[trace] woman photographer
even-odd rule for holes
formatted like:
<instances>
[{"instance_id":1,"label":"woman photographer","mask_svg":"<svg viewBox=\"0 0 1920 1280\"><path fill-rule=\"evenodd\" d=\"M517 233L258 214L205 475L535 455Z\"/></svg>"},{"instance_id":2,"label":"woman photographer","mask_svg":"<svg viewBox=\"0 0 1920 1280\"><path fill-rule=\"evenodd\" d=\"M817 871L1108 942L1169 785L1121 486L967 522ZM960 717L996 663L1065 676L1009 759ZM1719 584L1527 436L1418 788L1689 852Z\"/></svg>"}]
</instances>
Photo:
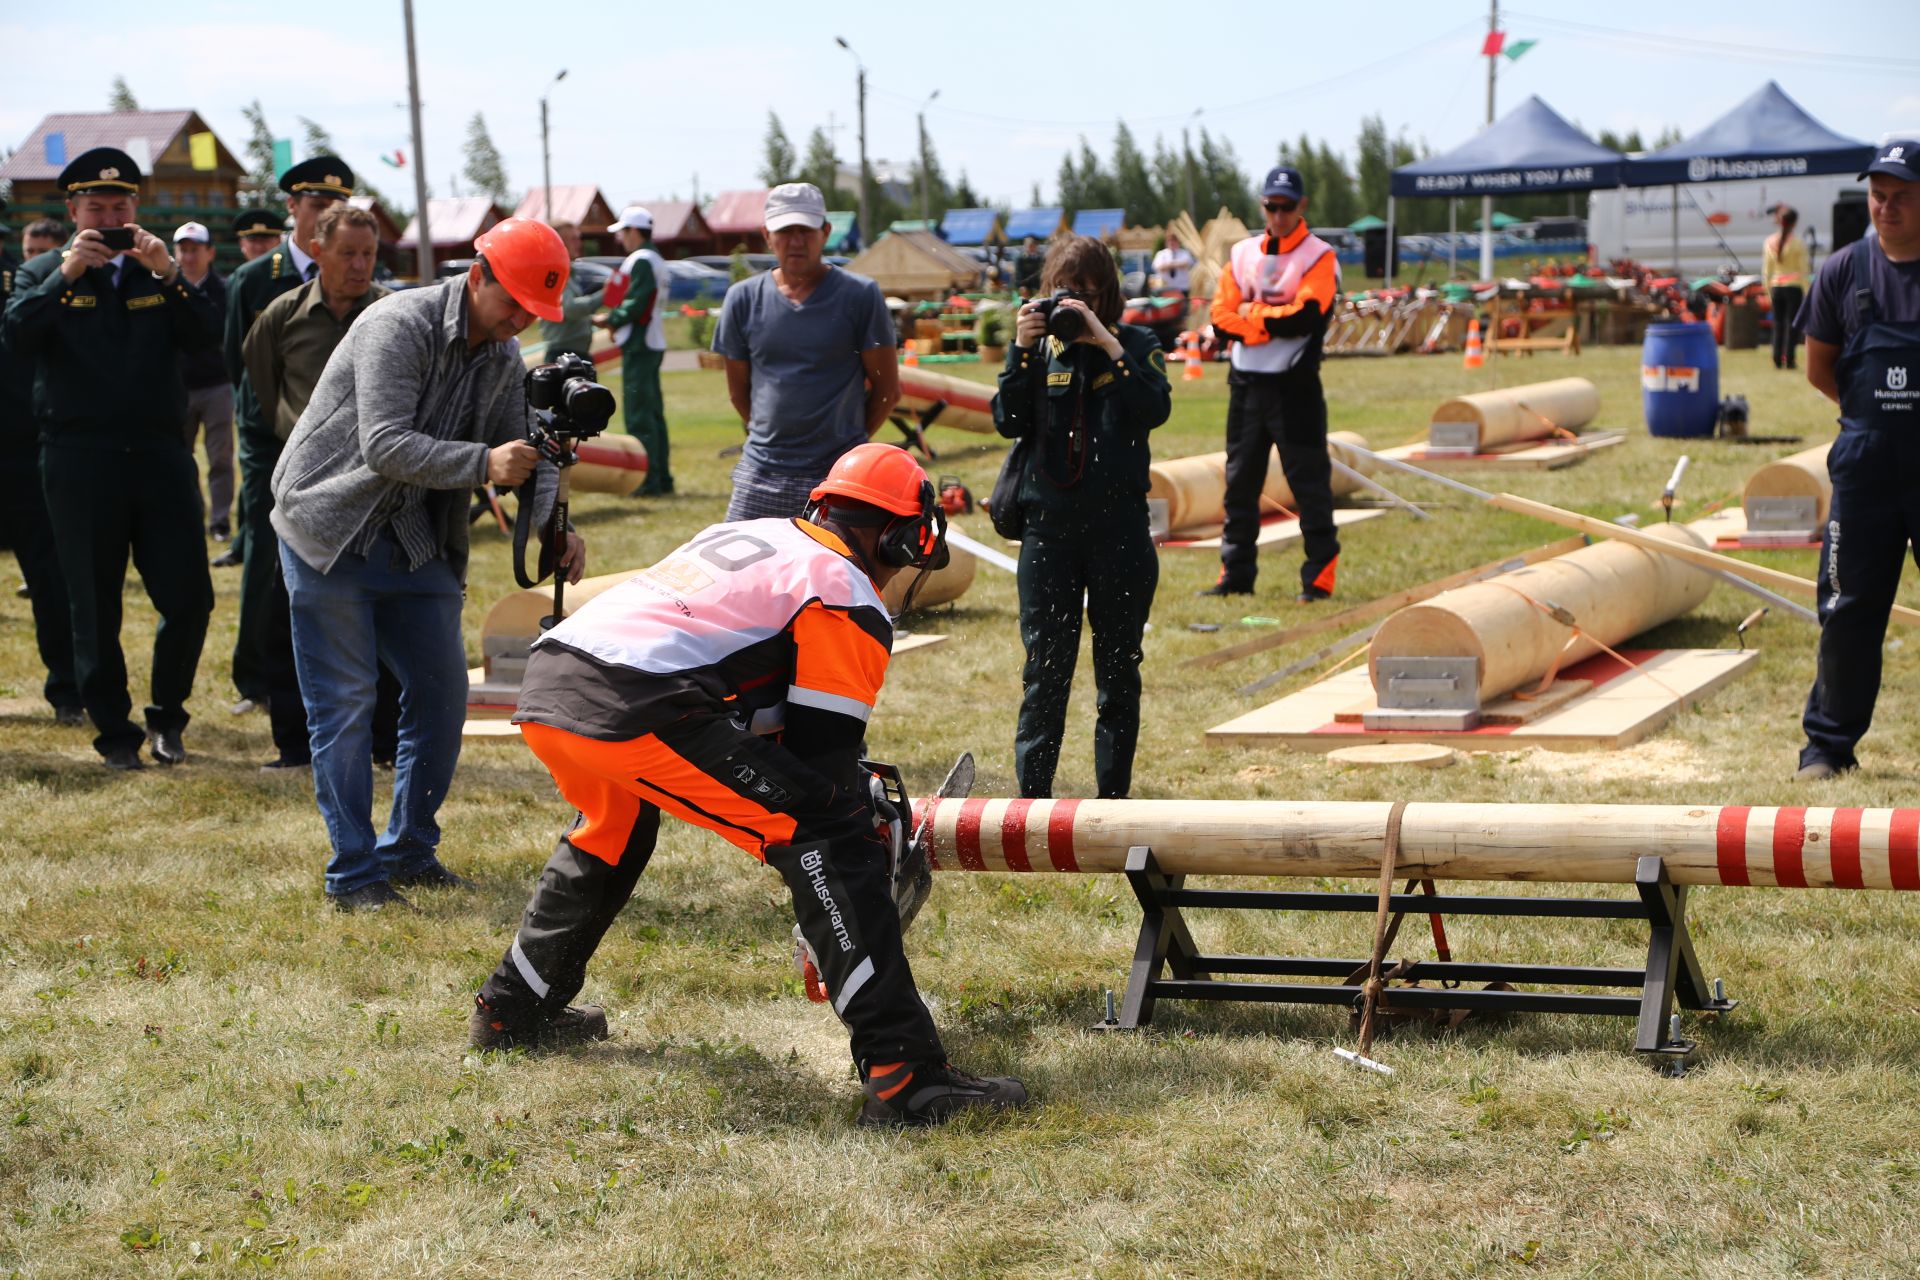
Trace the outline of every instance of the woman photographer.
<instances>
[{"instance_id":1,"label":"woman photographer","mask_svg":"<svg viewBox=\"0 0 1920 1280\"><path fill-rule=\"evenodd\" d=\"M1091 625L1094 673L1098 694L1095 736L1095 781L1100 798L1127 797L1139 725L1141 640L1157 582L1157 557L1148 526L1149 433L1169 417L1170 397L1164 355L1150 330L1120 323L1123 301L1113 256L1096 238L1071 237L1050 248L1041 272L1042 298L1023 304L992 408L1000 434L1026 442L1026 456L1017 481L1023 520L1018 573L1021 631L1025 651L1024 694L1015 737L1015 767L1022 797L1050 797L1080 642L1082 599Z\"/></svg>"}]
</instances>

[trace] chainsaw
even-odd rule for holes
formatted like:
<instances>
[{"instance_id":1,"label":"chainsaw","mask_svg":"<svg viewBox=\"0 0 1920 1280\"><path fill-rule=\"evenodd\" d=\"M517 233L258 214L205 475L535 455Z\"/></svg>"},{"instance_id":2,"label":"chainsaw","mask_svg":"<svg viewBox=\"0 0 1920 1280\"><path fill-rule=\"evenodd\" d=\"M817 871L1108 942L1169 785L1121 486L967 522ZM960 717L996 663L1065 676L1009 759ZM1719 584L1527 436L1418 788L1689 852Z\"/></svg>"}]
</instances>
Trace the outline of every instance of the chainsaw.
<instances>
[{"instance_id":1,"label":"chainsaw","mask_svg":"<svg viewBox=\"0 0 1920 1280\"><path fill-rule=\"evenodd\" d=\"M932 875L926 847L934 807L931 801L967 797L975 782L975 763L970 752L963 752L932 796L918 823L909 828L912 812L904 781L896 765L861 760L860 767L868 776L872 807L889 849L889 884L903 934L910 926L932 890ZM793 930L795 963L799 970L807 997L817 1003L827 1003L828 995L821 980L814 953L796 923Z\"/></svg>"}]
</instances>

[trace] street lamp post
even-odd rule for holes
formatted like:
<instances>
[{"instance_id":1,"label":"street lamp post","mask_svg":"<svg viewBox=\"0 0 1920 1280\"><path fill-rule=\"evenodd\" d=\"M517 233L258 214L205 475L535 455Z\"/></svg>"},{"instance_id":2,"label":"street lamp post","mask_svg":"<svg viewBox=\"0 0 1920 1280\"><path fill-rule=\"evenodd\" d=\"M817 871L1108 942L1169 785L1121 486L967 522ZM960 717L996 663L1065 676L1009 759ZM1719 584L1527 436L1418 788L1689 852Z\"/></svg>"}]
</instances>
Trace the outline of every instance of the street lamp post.
<instances>
[{"instance_id":1,"label":"street lamp post","mask_svg":"<svg viewBox=\"0 0 1920 1280\"><path fill-rule=\"evenodd\" d=\"M930 203L931 177L928 140L925 124L925 110L941 93L935 88L921 105L917 117L918 121L920 152L922 221L931 224Z\"/></svg>"},{"instance_id":2,"label":"street lamp post","mask_svg":"<svg viewBox=\"0 0 1920 1280\"><path fill-rule=\"evenodd\" d=\"M568 72L562 68L550 83L540 99L541 140L543 167L543 221L552 224L551 187L551 176L548 123L548 95L553 87L563 80Z\"/></svg>"},{"instance_id":3,"label":"street lamp post","mask_svg":"<svg viewBox=\"0 0 1920 1280\"><path fill-rule=\"evenodd\" d=\"M1185 198L1189 217L1197 222L1197 212L1195 205L1193 174L1193 160L1187 124L1183 124L1182 132L1184 160L1183 169L1185 184ZM1189 118L1190 122L1201 115L1202 109L1197 107Z\"/></svg>"},{"instance_id":4,"label":"street lamp post","mask_svg":"<svg viewBox=\"0 0 1920 1280\"><path fill-rule=\"evenodd\" d=\"M416 257L416 272L421 285L430 284L434 276L434 255L430 229L418 71L412 0L402 0L408 73L408 98L414 165L414 179L418 241Z\"/></svg>"},{"instance_id":5,"label":"street lamp post","mask_svg":"<svg viewBox=\"0 0 1920 1280\"><path fill-rule=\"evenodd\" d=\"M859 232L863 242L869 243L874 231L870 222L866 120L866 74L863 62L844 37L836 36L835 42L855 59L857 70L858 136L859 153L858 204Z\"/></svg>"}]
</instances>

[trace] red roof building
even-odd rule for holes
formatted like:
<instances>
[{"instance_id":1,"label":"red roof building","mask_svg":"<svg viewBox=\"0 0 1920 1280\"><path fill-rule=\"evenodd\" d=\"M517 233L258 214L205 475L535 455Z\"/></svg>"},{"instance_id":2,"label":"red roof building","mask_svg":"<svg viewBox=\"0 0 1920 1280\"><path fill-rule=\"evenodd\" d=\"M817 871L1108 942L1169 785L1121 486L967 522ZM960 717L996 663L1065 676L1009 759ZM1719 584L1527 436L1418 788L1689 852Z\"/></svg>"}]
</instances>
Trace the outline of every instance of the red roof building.
<instances>
[{"instance_id":1,"label":"red roof building","mask_svg":"<svg viewBox=\"0 0 1920 1280\"><path fill-rule=\"evenodd\" d=\"M143 210L182 208L202 214L209 209L237 209L238 186L245 176L245 165L214 135L214 169L194 169L191 160L189 137L213 131L193 109L119 112L59 113L46 116L0 167L0 181L12 182L11 204L18 210L65 201L55 179L67 163L94 147L109 146L128 152L145 171L140 197ZM174 224L195 219L181 216Z\"/></svg>"},{"instance_id":2,"label":"red roof building","mask_svg":"<svg viewBox=\"0 0 1920 1280\"><path fill-rule=\"evenodd\" d=\"M765 232L765 206L769 190L762 189L720 192L706 207L702 215L714 238L714 253L729 253L742 245L749 252L766 252L768 247Z\"/></svg>"},{"instance_id":3,"label":"red roof building","mask_svg":"<svg viewBox=\"0 0 1920 1280\"><path fill-rule=\"evenodd\" d=\"M486 196L430 199L428 203L428 220L436 260L473 257L473 241L481 234L507 217L507 213ZM397 242L401 249L416 249L419 242L419 221L416 215Z\"/></svg>"},{"instance_id":4,"label":"red roof building","mask_svg":"<svg viewBox=\"0 0 1920 1280\"><path fill-rule=\"evenodd\" d=\"M671 259L715 253L715 236L698 206L690 202L678 201L642 201L654 218L654 247L665 257Z\"/></svg>"}]
</instances>

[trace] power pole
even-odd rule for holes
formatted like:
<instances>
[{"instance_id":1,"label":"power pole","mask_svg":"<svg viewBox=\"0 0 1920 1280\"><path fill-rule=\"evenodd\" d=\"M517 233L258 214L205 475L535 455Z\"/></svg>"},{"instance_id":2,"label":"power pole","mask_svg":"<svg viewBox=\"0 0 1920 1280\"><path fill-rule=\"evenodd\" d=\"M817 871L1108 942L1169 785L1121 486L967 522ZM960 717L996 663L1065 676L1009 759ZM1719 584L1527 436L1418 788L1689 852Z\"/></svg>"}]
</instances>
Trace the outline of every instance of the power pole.
<instances>
[{"instance_id":1,"label":"power pole","mask_svg":"<svg viewBox=\"0 0 1920 1280\"><path fill-rule=\"evenodd\" d=\"M1493 197L1489 194L1482 197L1482 228L1480 278L1486 280L1494 279ZM1486 122L1490 126L1495 119L1496 72L1499 54L1490 50L1487 60ZM1490 8L1488 32L1490 37L1498 31L1498 0L1490 0Z\"/></svg>"},{"instance_id":2,"label":"power pole","mask_svg":"<svg viewBox=\"0 0 1920 1280\"><path fill-rule=\"evenodd\" d=\"M548 125L548 95L553 87L566 77L567 71L562 68L549 84L547 93L543 93L540 100L542 156L543 164L543 220L551 226L552 220L550 156Z\"/></svg>"},{"instance_id":3,"label":"power pole","mask_svg":"<svg viewBox=\"0 0 1920 1280\"><path fill-rule=\"evenodd\" d=\"M835 36L836 43L855 58L857 70L858 132L859 160L858 191L858 212L860 239L863 244L872 244L874 232L870 219L866 118L866 75L863 62L844 38Z\"/></svg>"},{"instance_id":4,"label":"power pole","mask_svg":"<svg viewBox=\"0 0 1920 1280\"><path fill-rule=\"evenodd\" d=\"M414 166L414 180L416 199L416 225L418 229L417 272L419 283L429 284L434 277L434 256L429 224L426 172L423 148L423 135L412 0L402 0L406 42L410 115Z\"/></svg>"},{"instance_id":5,"label":"power pole","mask_svg":"<svg viewBox=\"0 0 1920 1280\"><path fill-rule=\"evenodd\" d=\"M1183 123L1182 132L1184 165L1183 170L1185 185L1185 204L1189 216L1198 226L1198 214L1195 206L1194 185L1194 167L1189 135L1188 125ZM1200 116L1200 109L1196 109L1190 119Z\"/></svg>"}]
</instances>

